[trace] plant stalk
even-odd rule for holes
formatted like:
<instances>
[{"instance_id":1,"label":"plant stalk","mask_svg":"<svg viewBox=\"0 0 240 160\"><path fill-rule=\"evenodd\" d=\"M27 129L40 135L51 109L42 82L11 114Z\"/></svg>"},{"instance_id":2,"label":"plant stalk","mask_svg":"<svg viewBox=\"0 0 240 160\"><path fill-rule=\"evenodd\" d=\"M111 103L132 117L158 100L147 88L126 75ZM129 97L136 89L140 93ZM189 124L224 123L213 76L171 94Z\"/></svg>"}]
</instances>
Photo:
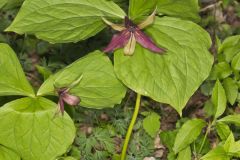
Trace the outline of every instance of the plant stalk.
<instances>
[{"instance_id":1,"label":"plant stalk","mask_svg":"<svg viewBox=\"0 0 240 160\"><path fill-rule=\"evenodd\" d=\"M202 150L206 140L207 136L210 132L211 131L212 123L209 123L209 124L207 128L206 132L204 136L204 138L200 147L198 154L200 154Z\"/></svg>"},{"instance_id":2,"label":"plant stalk","mask_svg":"<svg viewBox=\"0 0 240 160\"><path fill-rule=\"evenodd\" d=\"M125 139L123 147L121 156L121 160L125 160L126 159L126 155L129 142L133 129L135 123L139 112L141 98L141 94L137 94L137 98L136 100L135 107L131 122L130 123Z\"/></svg>"}]
</instances>

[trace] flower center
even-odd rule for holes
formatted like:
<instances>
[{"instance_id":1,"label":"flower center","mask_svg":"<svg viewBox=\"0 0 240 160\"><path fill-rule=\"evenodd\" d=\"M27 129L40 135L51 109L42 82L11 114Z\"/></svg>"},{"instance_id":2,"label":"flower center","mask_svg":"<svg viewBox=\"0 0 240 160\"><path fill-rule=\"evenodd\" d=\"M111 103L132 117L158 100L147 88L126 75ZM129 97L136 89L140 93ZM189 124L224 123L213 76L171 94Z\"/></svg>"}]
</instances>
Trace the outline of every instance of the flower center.
<instances>
[{"instance_id":1,"label":"flower center","mask_svg":"<svg viewBox=\"0 0 240 160\"><path fill-rule=\"evenodd\" d=\"M134 33L136 31L136 27L132 26L131 25L128 29L128 31Z\"/></svg>"}]
</instances>

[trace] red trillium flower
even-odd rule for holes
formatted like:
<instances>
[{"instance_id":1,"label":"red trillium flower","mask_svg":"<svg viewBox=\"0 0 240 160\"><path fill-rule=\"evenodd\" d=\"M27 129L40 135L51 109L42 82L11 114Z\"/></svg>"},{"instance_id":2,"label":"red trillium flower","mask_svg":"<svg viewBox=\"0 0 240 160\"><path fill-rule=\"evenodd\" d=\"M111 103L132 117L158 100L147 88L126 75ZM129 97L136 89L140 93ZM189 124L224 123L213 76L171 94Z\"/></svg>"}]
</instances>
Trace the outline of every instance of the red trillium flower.
<instances>
[{"instance_id":1,"label":"red trillium flower","mask_svg":"<svg viewBox=\"0 0 240 160\"><path fill-rule=\"evenodd\" d=\"M56 91L59 97L58 106L59 111L63 114L62 115L64 114L64 103L66 103L71 106L75 106L79 104L80 102L80 98L77 96L72 95L69 93L70 89L71 89L77 85L78 85L82 78L83 78L82 74L80 77L67 87L58 88L54 85Z\"/></svg>"},{"instance_id":2,"label":"red trillium flower","mask_svg":"<svg viewBox=\"0 0 240 160\"><path fill-rule=\"evenodd\" d=\"M165 52L165 49L161 48L160 48L155 44L153 40L142 31L140 30L148 26L154 22L155 15L156 13L156 9L147 19L138 25L134 24L127 16L124 21L125 21L124 26L120 25L114 24L110 22L104 18L103 19L104 22L109 25L115 30L119 31L120 33L113 36L111 41L108 46L104 49L104 52L111 52L115 50L116 49L125 47L124 48L124 54L127 55L133 55L135 48L136 42L137 42L142 46L156 53L161 53Z\"/></svg>"},{"instance_id":3,"label":"red trillium flower","mask_svg":"<svg viewBox=\"0 0 240 160\"><path fill-rule=\"evenodd\" d=\"M69 88L59 88L61 89L57 89L57 92L59 96L58 106L59 110L62 114L63 116L64 112L64 102L71 106L75 106L79 104L80 102L80 98L76 96L69 94Z\"/></svg>"}]
</instances>

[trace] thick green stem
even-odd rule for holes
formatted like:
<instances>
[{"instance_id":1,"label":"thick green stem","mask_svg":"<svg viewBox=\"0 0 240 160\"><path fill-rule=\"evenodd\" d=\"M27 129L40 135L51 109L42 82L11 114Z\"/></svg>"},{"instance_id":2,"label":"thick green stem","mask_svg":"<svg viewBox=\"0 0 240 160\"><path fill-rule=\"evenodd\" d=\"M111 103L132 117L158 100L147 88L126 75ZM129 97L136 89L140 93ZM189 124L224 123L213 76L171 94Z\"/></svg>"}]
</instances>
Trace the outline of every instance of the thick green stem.
<instances>
[{"instance_id":1,"label":"thick green stem","mask_svg":"<svg viewBox=\"0 0 240 160\"><path fill-rule=\"evenodd\" d=\"M134 111L131 122L130 123L125 139L123 147L121 156L121 160L125 160L126 159L126 155L129 142L133 129L135 123L138 115L140 106L141 96L140 94L137 94L137 97Z\"/></svg>"}]
</instances>

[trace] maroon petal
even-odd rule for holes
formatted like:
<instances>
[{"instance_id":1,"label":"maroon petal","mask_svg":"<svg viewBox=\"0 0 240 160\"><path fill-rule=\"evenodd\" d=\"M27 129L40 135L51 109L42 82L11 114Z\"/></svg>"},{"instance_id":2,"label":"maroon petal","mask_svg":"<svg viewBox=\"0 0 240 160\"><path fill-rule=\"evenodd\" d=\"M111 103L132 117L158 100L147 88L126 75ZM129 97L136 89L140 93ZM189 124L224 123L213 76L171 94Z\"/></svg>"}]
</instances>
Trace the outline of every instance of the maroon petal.
<instances>
[{"instance_id":1,"label":"maroon petal","mask_svg":"<svg viewBox=\"0 0 240 160\"><path fill-rule=\"evenodd\" d=\"M111 52L115 50L116 49L121 48L127 43L129 39L131 34L126 30L123 31L118 34L115 34L112 39L108 46L102 51L104 52Z\"/></svg>"},{"instance_id":2,"label":"maroon petal","mask_svg":"<svg viewBox=\"0 0 240 160\"><path fill-rule=\"evenodd\" d=\"M137 42L143 46L143 47L148 49L152 51L157 53L161 53L165 52L165 49L161 48L160 48L153 42L154 41L143 32L139 29L135 31L135 37Z\"/></svg>"},{"instance_id":3,"label":"maroon petal","mask_svg":"<svg viewBox=\"0 0 240 160\"><path fill-rule=\"evenodd\" d=\"M64 102L72 106L78 105L80 102L80 98L76 96L71 95L67 93L66 93L62 95L62 100L63 98Z\"/></svg>"},{"instance_id":4,"label":"maroon petal","mask_svg":"<svg viewBox=\"0 0 240 160\"><path fill-rule=\"evenodd\" d=\"M64 102L62 98L63 97L60 97L58 102L58 106L60 111L62 114L63 116L64 114Z\"/></svg>"}]
</instances>

